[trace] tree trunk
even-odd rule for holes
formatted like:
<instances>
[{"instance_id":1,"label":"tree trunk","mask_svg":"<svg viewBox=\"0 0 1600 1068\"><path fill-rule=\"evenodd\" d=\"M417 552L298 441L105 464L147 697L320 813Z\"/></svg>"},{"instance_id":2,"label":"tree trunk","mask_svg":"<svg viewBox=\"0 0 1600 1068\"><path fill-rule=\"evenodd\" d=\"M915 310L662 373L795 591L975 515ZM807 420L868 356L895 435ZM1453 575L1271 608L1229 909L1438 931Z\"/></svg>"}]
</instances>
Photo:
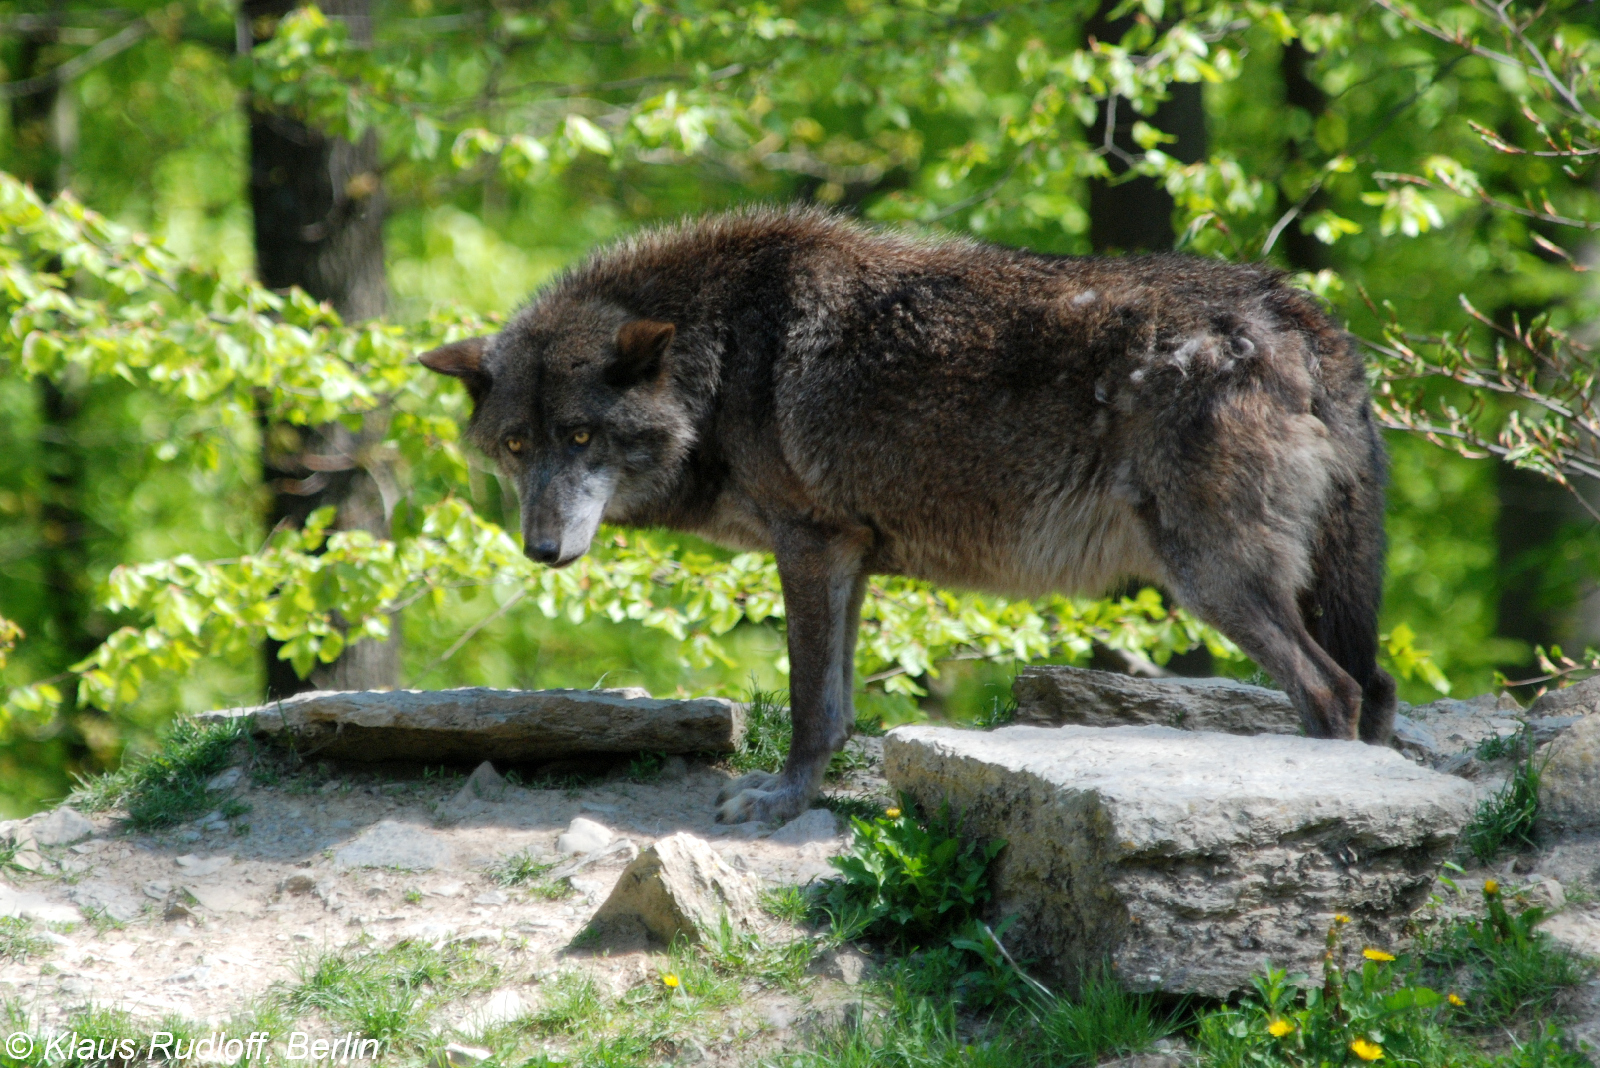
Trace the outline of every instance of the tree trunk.
<instances>
[{"instance_id":1,"label":"tree trunk","mask_svg":"<svg viewBox=\"0 0 1600 1068\"><path fill-rule=\"evenodd\" d=\"M1319 85L1311 79L1309 71L1311 56L1296 38L1284 46L1280 62L1280 69L1284 86L1284 100L1287 105L1305 110L1314 124L1326 111L1328 98ZM1326 195L1319 189L1309 197L1298 218L1289 223L1279 239L1288 263L1299 271L1319 271L1329 266L1328 248L1314 236L1303 231L1300 224L1305 218L1321 210L1326 204ZM1300 159L1299 144L1291 138L1285 145L1286 163ZM1280 185L1279 190L1279 209L1286 212L1296 203Z\"/></svg>"},{"instance_id":2,"label":"tree trunk","mask_svg":"<svg viewBox=\"0 0 1600 1068\"><path fill-rule=\"evenodd\" d=\"M1096 252L1164 251L1172 248L1176 235L1172 229L1173 199L1155 179L1142 176L1120 181L1093 181L1090 185L1090 242ZM1132 124L1142 119L1178 140L1162 147L1169 155L1186 164L1198 162L1206 155L1207 141L1201 86L1197 83L1177 83L1170 86L1170 97L1149 117L1137 114L1127 100L1114 97L1099 106L1097 120L1090 132L1090 144L1105 143L1107 124L1111 123L1111 145L1130 156L1143 152L1131 139ZM1108 21L1104 14L1116 5L1107 1L1085 28L1086 35L1103 41L1118 42L1134 22L1131 17ZM1107 158L1114 176L1124 175L1130 167L1115 151Z\"/></svg>"},{"instance_id":3,"label":"tree trunk","mask_svg":"<svg viewBox=\"0 0 1600 1068\"><path fill-rule=\"evenodd\" d=\"M289 115L250 108L250 188L258 276L269 289L301 288L314 297L328 302L349 322L382 315L387 299L382 233L385 206L375 132L369 130L359 143L321 133ZM367 531L380 538L390 537L389 514L378 484L362 465L369 446L382 439L381 419L369 418L359 433L337 424L308 428L279 424L263 425L263 476L274 492L267 519L274 529L282 525L299 526L312 511L330 505L337 507L334 529ZM279 644L268 639L264 649L268 699L316 688L339 689L391 688L399 684L398 631L388 642L362 641L349 646L343 655L302 681L278 654ZM243 50L268 37L276 21L296 6L287 0L247 0L240 9L239 42ZM369 0L327 0L320 6L328 16L344 20L356 42L371 43Z\"/></svg>"}]
</instances>

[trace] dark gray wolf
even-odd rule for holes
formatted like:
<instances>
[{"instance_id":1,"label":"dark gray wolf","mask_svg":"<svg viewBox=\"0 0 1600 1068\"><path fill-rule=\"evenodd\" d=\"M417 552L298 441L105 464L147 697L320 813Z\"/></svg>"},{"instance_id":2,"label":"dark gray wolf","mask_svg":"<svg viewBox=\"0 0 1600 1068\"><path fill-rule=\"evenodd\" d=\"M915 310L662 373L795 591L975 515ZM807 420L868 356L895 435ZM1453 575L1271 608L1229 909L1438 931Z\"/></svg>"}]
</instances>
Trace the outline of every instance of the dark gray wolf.
<instances>
[{"instance_id":1,"label":"dark gray wolf","mask_svg":"<svg viewBox=\"0 0 1600 1068\"><path fill-rule=\"evenodd\" d=\"M1233 640L1287 688L1311 737L1387 741L1394 711L1394 681L1375 664L1383 552L1383 450L1371 416L1362 363L1350 337L1273 269L1180 256L1076 258L873 231L818 211L748 210L649 232L598 253L545 288L496 335L449 344L420 358L428 368L461 379L475 402L469 437L518 484L526 554L557 568L585 554L600 522L675 528L733 547L774 552L786 600L794 743L782 774L744 776L721 801L721 820L781 820L804 810L852 729L853 649L867 575L902 574L946 585L1030 596L1051 591L1099 593L1128 578L1154 581Z\"/></svg>"}]
</instances>

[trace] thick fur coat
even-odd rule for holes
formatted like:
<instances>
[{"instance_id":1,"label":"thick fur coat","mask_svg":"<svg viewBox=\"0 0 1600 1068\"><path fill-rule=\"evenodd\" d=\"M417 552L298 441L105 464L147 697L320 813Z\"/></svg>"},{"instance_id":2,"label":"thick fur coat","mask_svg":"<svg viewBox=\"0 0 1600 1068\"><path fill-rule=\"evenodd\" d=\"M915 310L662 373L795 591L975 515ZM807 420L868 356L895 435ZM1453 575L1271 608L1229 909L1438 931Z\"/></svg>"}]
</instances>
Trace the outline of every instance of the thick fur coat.
<instances>
[{"instance_id":1,"label":"thick fur coat","mask_svg":"<svg viewBox=\"0 0 1600 1068\"><path fill-rule=\"evenodd\" d=\"M775 552L788 611L794 749L782 775L744 779L721 808L725 820L786 818L805 808L851 725L852 654L866 575L899 573L953 586L1025 595L1054 591L1100 593L1126 579L1154 581L1234 640L1287 688L1311 736L1386 741L1394 709L1394 682L1375 665L1383 550L1383 456L1358 352L1314 300L1269 268L1173 255L1121 258L1058 257L964 241L925 241L872 230L820 212L757 210L708 218L644 234L601 251L545 288L499 334L434 350L422 362L464 381L476 402L470 437L518 483L528 555L559 567L585 552L600 522L676 528L731 546Z\"/></svg>"}]
</instances>

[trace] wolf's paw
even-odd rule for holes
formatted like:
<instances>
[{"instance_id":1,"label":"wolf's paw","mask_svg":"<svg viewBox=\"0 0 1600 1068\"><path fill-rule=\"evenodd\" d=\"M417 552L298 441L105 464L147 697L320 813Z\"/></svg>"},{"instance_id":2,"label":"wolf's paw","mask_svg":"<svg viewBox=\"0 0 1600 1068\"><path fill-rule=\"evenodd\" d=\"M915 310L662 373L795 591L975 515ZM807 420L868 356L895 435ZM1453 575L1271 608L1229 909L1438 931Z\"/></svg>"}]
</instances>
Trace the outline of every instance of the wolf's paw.
<instances>
[{"instance_id":1,"label":"wolf's paw","mask_svg":"<svg viewBox=\"0 0 1600 1068\"><path fill-rule=\"evenodd\" d=\"M802 790L775 781L772 789L747 788L738 791L724 801L720 797L716 820L727 825L750 822L771 823L785 822L798 815L807 807L810 799Z\"/></svg>"},{"instance_id":2,"label":"wolf's paw","mask_svg":"<svg viewBox=\"0 0 1600 1068\"><path fill-rule=\"evenodd\" d=\"M755 771L729 782L722 787L715 799L718 807L743 791L769 791L777 789L782 780L779 774Z\"/></svg>"}]
</instances>

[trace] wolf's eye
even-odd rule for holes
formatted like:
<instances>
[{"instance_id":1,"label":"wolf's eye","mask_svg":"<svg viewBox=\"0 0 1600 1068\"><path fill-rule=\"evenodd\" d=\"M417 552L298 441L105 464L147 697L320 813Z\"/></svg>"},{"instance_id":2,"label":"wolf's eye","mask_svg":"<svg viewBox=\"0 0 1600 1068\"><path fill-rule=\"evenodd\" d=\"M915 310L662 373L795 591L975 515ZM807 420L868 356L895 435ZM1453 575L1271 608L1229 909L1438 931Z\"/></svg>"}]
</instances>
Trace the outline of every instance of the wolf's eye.
<instances>
[{"instance_id":1,"label":"wolf's eye","mask_svg":"<svg viewBox=\"0 0 1600 1068\"><path fill-rule=\"evenodd\" d=\"M572 436L572 443L576 446L581 447L585 446L589 443L591 436L589 432L585 430L576 431Z\"/></svg>"},{"instance_id":2,"label":"wolf's eye","mask_svg":"<svg viewBox=\"0 0 1600 1068\"><path fill-rule=\"evenodd\" d=\"M523 438L512 436L505 439L504 445L507 450L514 454L520 454L524 446Z\"/></svg>"}]
</instances>

